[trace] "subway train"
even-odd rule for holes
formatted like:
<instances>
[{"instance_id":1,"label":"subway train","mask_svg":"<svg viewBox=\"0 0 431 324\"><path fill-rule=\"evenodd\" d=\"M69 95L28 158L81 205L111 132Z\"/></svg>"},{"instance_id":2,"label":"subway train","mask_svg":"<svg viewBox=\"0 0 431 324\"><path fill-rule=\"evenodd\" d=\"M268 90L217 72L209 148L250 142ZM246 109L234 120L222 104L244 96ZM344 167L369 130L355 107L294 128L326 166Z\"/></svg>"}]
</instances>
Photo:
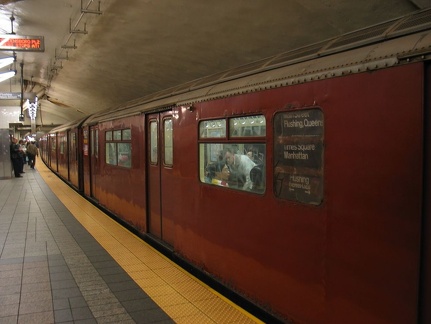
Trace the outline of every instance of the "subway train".
<instances>
[{"instance_id":1,"label":"subway train","mask_svg":"<svg viewBox=\"0 0 431 324\"><path fill-rule=\"evenodd\" d=\"M229 296L248 306L266 322L320 323L431 323L431 109L431 10L423 10L414 14L389 21L190 82L104 110L54 129L42 137L39 144L42 159L49 168L70 185L121 223L196 275L206 279Z\"/></svg>"}]
</instances>

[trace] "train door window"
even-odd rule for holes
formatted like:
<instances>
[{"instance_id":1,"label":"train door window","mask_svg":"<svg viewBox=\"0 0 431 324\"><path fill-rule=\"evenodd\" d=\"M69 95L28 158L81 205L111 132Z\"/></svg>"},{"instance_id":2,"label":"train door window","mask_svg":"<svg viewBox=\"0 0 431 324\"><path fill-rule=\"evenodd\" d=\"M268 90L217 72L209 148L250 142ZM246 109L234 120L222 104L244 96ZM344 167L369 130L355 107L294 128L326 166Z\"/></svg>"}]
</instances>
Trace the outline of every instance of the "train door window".
<instances>
[{"instance_id":1,"label":"train door window","mask_svg":"<svg viewBox=\"0 0 431 324\"><path fill-rule=\"evenodd\" d=\"M150 153L151 151L150 158L150 162L153 164L157 164L158 160L158 128L157 121L151 121L150 124L150 142L151 148Z\"/></svg>"},{"instance_id":2,"label":"train door window","mask_svg":"<svg viewBox=\"0 0 431 324\"><path fill-rule=\"evenodd\" d=\"M94 148L95 144L95 133L94 129L91 129L90 133L91 143L91 155L94 156L95 150Z\"/></svg>"},{"instance_id":3,"label":"train door window","mask_svg":"<svg viewBox=\"0 0 431 324\"><path fill-rule=\"evenodd\" d=\"M204 183L226 187L233 189L253 192L263 194L266 187L265 179L266 169L265 165L266 147L265 141L266 131L266 122L265 117L261 115L202 121L199 123L199 142L200 180Z\"/></svg>"},{"instance_id":4,"label":"train door window","mask_svg":"<svg viewBox=\"0 0 431 324\"><path fill-rule=\"evenodd\" d=\"M275 196L281 199L292 200L315 205L319 205L323 199L323 168L324 146L323 140L324 132L324 119L323 112L317 108L310 109L277 113L274 117L274 184Z\"/></svg>"},{"instance_id":5,"label":"train door window","mask_svg":"<svg viewBox=\"0 0 431 324\"><path fill-rule=\"evenodd\" d=\"M95 132L95 140L94 151L94 155L97 159L98 158L99 138L98 139L99 135L98 129L96 129Z\"/></svg>"},{"instance_id":6,"label":"train door window","mask_svg":"<svg viewBox=\"0 0 431 324\"><path fill-rule=\"evenodd\" d=\"M52 152L55 152L56 150L56 141L55 134L51 134L52 137L50 138L51 140L51 148Z\"/></svg>"},{"instance_id":7,"label":"train door window","mask_svg":"<svg viewBox=\"0 0 431 324\"><path fill-rule=\"evenodd\" d=\"M173 133L172 122L172 118L167 118L163 120L164 142L164 164L167 166L172 166L173 164Z\"/></svg>"},{"instance_id":8,"label":"train door window","mask_svg":"<svg viewBox=\"0 0 431 324\"><path fill-rule=\"evenodd\" d=\"M70 154L72 155L75 155L76 153L76 136L74 132L70 133L70 152L71 150Z\"/></svg>"},{"instance_id":9,"label":"train door window","mask_svg":"<svg viewBox=\"0 0 431 324\"><path fill-rule=\"evenodd\" d=\"M67 144L67 139L65 135L63 134L61 134L60 141L60 154L65 154L65 146L67 145L66 142Z\"/></svg>"},{"instance_id":10,"label":"train door window","mask_svg":"<svg viewBox=\"0 0 431 324\"><path fill-rule=\"evenodd\" d=\"M131 168L132 164L132 155L131 148L132 150L131 141L131 135L130 129L125 129L121 130L107 131L105 134L105 138L106 142L105 146L106 156L105 160L107 164L112 165L120 166L122 167Z\"/></svg>"}]
</instances>

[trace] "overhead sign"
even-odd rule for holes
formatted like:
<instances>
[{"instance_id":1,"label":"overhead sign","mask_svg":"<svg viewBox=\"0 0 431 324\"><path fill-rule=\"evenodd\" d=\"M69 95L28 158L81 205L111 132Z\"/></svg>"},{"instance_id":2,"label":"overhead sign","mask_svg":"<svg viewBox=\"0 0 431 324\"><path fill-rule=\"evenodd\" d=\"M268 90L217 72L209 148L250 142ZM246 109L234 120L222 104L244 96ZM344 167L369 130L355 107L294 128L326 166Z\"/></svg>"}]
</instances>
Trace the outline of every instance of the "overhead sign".
<instances>
[{"instance_id":1,"label":"overhead sign","mask_svg":"<svg viewBox=\"0 0 431 324\"><path fill-rule=\"evenodd\" d=\"M0 95L0 99L12 100L21 99L21 93L19 92L1 92Z\"/></svg>"},{"instance_id":2,"label":"overhead sign","mask_svg":"<svg viewBox=\"0 0 431 324\"><path fill-rule=\"evenodd\" d=\"M21 36L10 34L6 35L0 35L0 50L23 51L37 51L44 52L44 36Z\"/></svg>"},{"instance_id":3,"label":"overhead sign","mask_svg":"<svg viewBox=\"0 0 431 324\"><path fill-rule=\"evenodd\" d=\"M0 92L0 100L12 100L21 99L21 92ZM36 95L36 93L34 92L24 92L23 95L23 99L26 100L35 101Z\"/></svg>"}]
</instances>

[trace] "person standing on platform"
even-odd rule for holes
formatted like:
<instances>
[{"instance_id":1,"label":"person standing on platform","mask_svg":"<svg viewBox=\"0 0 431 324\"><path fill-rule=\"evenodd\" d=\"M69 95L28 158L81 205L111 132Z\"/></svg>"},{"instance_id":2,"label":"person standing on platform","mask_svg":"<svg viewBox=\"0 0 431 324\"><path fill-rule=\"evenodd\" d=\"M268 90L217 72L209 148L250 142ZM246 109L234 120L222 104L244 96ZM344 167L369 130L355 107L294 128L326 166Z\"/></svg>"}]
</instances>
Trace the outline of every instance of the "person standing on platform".
<instances>
[{"instance_id":1,"label":"person standing on platform","mask_svg":"<svg viewBox=\"0 0 431 324\"><path fill-rule=\"evenodd\" d=\"M19 154L21 158L20 171L20 173L25 173L24 168L25 163L26 165L26 145L24 144L24 140L20 139L22 140L19 140L20 153Z\"/></svg>"},{"instance_id":2,"label":"person standing on platform","mask_svg":"<svg viewBox=\"0 0 431 324\"><path fill-rule=\"evenodd\" d=\"M12 163L14 173L15 177L22 177L20 173L21 169L22 158L19 153L20 151L20 147L18 143L17 145L17 140L16 138L12 138L10 146L10 155Z\"/></svg>"},{"instance_id":3,"label":"person standing on platform","mask_svg":"<svg viewBox=\"0 0 431 324\"><path fill-rule=\"evenodd\" d=\"M38 150L36 146L34 141L29 143L27 147L27 153L28 163L32 169L34 169L36 161L36 156L38 156Z\"/></svg>"}]
</instances>

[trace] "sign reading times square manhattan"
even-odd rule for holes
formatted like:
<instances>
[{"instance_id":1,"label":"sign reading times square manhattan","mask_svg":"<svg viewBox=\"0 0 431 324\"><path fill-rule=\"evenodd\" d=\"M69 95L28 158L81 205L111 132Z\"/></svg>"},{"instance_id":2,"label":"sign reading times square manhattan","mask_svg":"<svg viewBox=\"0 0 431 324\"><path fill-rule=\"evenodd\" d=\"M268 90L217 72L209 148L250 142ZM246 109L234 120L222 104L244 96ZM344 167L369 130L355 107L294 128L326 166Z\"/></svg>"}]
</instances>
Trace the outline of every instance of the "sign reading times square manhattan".
<instances>
[{"instance_id":1,"label":"sign reading times square manhattan","mask_svg":"<svg viewBox=\"0 0 431 324\"><path fill-rule=\"evenodd\" d=\"M274 122L274 186L277 197L284 199L292 200L315 205L319 205L323 199L323 185L324 127L324 119L323 112L317 108L310 109L282 112L275 115Z\"/></svg>"},{"instance_id":2,"label":"sign reading times square manhattan","mask_svg":"<svg viewBox=\"0 0 431 324\"><path fill-rule=\"evenodd\" d=\"M12 34L0 34L0 51L8 51L6 50L14 51L28 51L43 52L45 48L44 47L44 36L20 36Z\"/></svg>"}]
</instances>

